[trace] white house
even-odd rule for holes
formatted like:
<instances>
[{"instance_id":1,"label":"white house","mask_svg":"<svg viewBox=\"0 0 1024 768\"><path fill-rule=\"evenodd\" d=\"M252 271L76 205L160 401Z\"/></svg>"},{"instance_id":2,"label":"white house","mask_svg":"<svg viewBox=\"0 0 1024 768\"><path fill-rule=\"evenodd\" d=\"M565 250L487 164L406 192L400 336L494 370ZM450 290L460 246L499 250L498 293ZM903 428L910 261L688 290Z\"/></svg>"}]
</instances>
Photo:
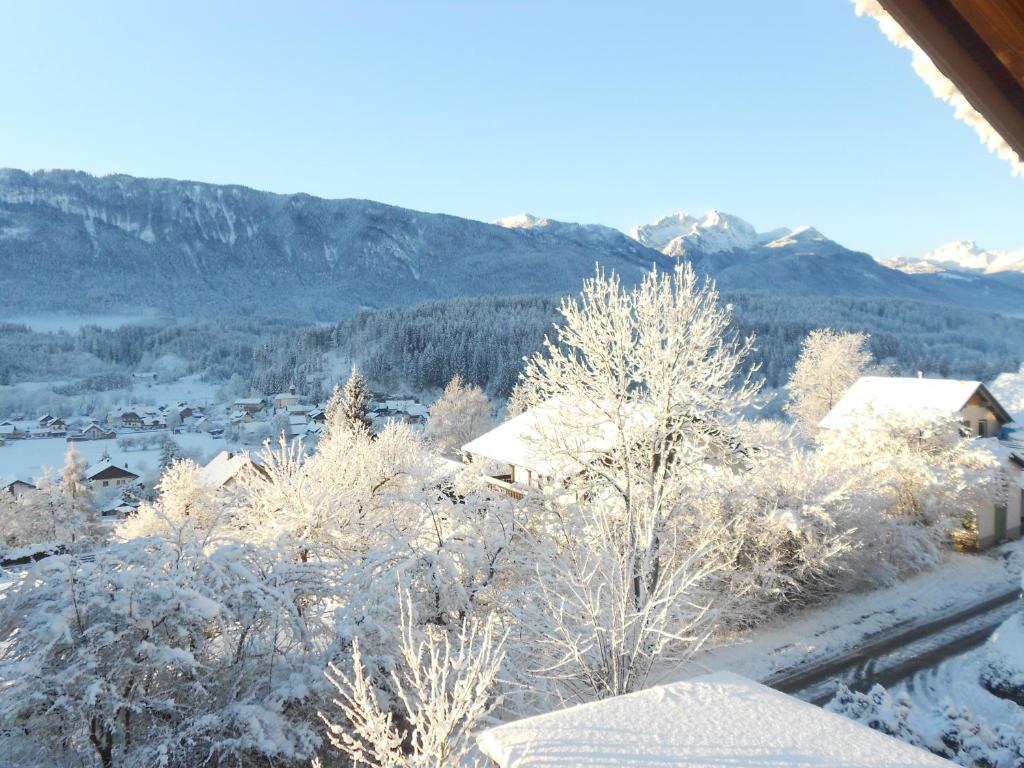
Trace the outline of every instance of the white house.
<instances>
[{"instance_id":1,"label":"white house","mask_svg":"<svg viewBox=\"0 0 1024 768\"><path fill-rule=\"evenodd\" d=\"M67 436L67 441L71 442L80 441L114 439L117 434L113 431L104 429L93 421L78 433Z\"/></svg>"},{"instance_id":2,"label":"white house","mask_svg":"<svg viewBox=\"0 0 1024 768\"><path fill-rule=\"evenodd\" d=\"M85 479L93 490L122 487L139 479L139 475L122 466L116 464L110 458L99 461L85 470Z\"/></svg>"},{"instance_id":3,"label":"white house","mask_svg":"<svg viewBox=\"0 0 1024 768\"><path fill-rule=\"evenodd\" d=\"M1021 533L1022 509L1024 505L1024 460L1008 442L995 442L1001 437L1008 437L1013 423L1013 418L982 382L963 380L868 376L857 380L818 425L823 429L843 429L857 419L869 418L872 413L936 414L954 415L961 421L966 438L994 438L992 448L1002 462L1008 486L1005 504L999 504L977 511L979 547L986 547L1009 538L1018 538Z\"/></svg>"},{"instance_id":4,"label":"white house","mask_svg":"<svg viewBox=\"0 0 1024 768\"><path fill-rule=\"evenodd\" d=\"M0 487L0 491L7 492L17 498L32 490L36 490L38 488L32 483L18 479L16 479Z\"/></svg>"},{"instance_id":5,"label":"white house","mask_svg":"<svg viewBox=\"0 0 1024 768\"><path fill-rule=\"evenodd\" d=\"M673 684L657 686L627 695L609 698L507 723L484 731L478 738L479 749L500 768L753 768L807 768L811 766L841 766L847 768L948 768L950 762L853 721L731 673L720 672Z\"/></svg>"}]
</instances>

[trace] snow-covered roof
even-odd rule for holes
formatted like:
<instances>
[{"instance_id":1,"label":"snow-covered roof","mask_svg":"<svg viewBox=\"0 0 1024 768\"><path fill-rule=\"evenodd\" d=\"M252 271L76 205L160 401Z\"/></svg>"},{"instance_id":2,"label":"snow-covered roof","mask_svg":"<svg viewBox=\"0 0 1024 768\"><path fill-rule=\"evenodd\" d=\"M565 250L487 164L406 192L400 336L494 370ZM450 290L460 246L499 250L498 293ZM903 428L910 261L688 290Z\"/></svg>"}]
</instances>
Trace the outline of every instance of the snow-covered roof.
<instances>
[{"instance_id":1,"label":"snow-covered roof","mask_svg":"<svg viewBox=\"0 0 1024 768\"><path fill-rule=\"evenodd\" d=\"M729 672L721 672L674 684L654 687L630 695L615 697L505 724L483 732L478 739L481 750L501 768L592 768L596 766L623 768L720 768L724 766L774 768L806 768L810 766L841 766L845 768L904 768L949 766L948 762L853 721Z\"/></svg>"},{"instance_id":2,"label":"snow-covered roof","mask_svg":"<svg viewBox=\"0 0 1024 768\"><path fill-rule=\"evenodd\" d=\"M557 468L570 469L578 466L577 462L588 462L609 448L618 436L618 426L598 407L588 404L571 405L555 398L527 410L461 447L463 453L525 468L546 475L552 475ZM650 412L644 405L637 405L628 412L625 423L638 425L649 420Z\"/></svg>"},{"instance_id":3,"label":"snow-covered roof","mask_svg":"<svg viewBox=\"0 0 1024 768\"><path fill-rule=\"evenodd\" d=\"M955 414L963 408L975 393L980 391L1008 421L1010 417L980 381L899 377L866 376L857 380L818 425L825 429L840 429L848 425L853 418L868 411L905 413L928 413Z\"/></svg>"},{"instance_id":4,"label":"snow-covered roof","mask_svg":"<svg viewBox=\"0 0 1024 768\"><path fill-rule=\"evenodd\" d=\"M235 405L261 405L264 401L260 398L238 398L233 401Z\"/></svg>"},{"instance_id":5,"label":"snow-covered roof","mask_svg":"<svg viewBox=\"0 0 1024 768\"><path fill-rule=\"evenodd\" d=\"M207 464L201 469L201 482L208 488L215 490L223 487L237 476L244 466L258 466L258 462L246 452L236 453L224 450L220 452Z\"/></svg>"},{"instance_id":6,"label":"snow-covered roof","mask_svg":"<svg viewBox=\"0 0 1024 768\"><path fill-rule=\"evenodd\" d=\"M462 446L461 451L470 455L517 466L543 473L549 472L551 468L551 461L540 449L538 442L545 423L550 423L551 416L543 407L529 409L505 422Z\"/></svg>"}]
</instances>

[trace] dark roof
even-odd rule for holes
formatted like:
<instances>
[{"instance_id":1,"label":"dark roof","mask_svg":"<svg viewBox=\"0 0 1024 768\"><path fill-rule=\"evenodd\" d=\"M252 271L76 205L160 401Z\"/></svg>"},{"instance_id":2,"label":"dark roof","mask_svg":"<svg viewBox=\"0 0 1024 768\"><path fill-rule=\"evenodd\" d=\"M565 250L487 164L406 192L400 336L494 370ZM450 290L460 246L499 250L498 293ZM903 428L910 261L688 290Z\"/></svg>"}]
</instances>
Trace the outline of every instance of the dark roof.
<instances>
[{"instance_id":1,"label":"dark roof","mask_svg":"<svg viewBox=\"0 0 1024 768\"><path fill-rule=\"evenodd\" d=\"M88 480L120 479L121 478L138 478L139 476L131 471L115 465L109 465L96 472L91 476L87 477Z\"/></svg>"}]
</instances>

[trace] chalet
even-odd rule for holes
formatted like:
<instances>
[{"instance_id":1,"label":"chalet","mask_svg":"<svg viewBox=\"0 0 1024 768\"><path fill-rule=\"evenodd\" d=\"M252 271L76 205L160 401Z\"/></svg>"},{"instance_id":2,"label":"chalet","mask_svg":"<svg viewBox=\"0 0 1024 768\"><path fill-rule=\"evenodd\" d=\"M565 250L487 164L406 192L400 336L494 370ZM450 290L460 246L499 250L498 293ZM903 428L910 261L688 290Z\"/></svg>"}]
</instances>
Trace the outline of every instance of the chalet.
<instances>
[{"instance_id":1,"label":"chalet","mask_svg":"<svg viewBox=\"0 0 1024 768\"><path fill-rule=\"evenodd\" d=\"M0 438L7 440L23 439L27 433L21 428L11 421L0 422Z\"/></svg>"},{"instance_id":2,"label":"chalet","mask_svg":"<svg viewBox=\"0 0 1024 768\"><path fill-rule=\"evenodd\" d=\"M52 416L48 414L45 414L38 419L38 423L40 427L44 427L49 424L49 422L53 420Z\"/></svg>"},{"instance_id":3,"label":"chalet","mask_svg":"<svg viewBox=\"0 0 1024 768\"><path fill-rule=\"evenodd\" d=\"M264 408L264 401L260 398L242 398L234 400L233 407L236 411L242 411L249 414L261 412Z\"/></svg>"},{"instance_id":4,"label":"chalet","mask_svg":"<svg viewBox=\"0 0 1024 768\"><path fill-rule=\"evenodd\" d=\"M715 766L793 768L812 766L842 766L846 768L940 768L951 764L921 748L913 746L863 724L729 672L718 672L675 683L661 685L502 724L480 733L477 746L496 768L701 768Z\"/></svg>"},{"instance_id":5,"label":"chalet","mask_svg":"<svg viewBox=\"0 0 1024 768\"><path fill-rule=\"evenodd\" d=\"M260 463L258 458L254 458L247 452L236 453L231 451L222 451L201 469L200 479L203 485L211 490L227 489L235 485L243 471L251 471L260 476L266 477L267 473Z\"/></svg>"},{"instance_id":6,"label":"chalet","mask_svg":"<svg viewBox=\"0 0 1024 768\"><path fill-rule=\"evenodd\" d=\"M63 419L55 418L49 421L47 428L50 437L56 437L65 436L67 433L67 424Z\"/></svg>"},{"instance_id":7,"label":"chalet","mask_svg":"<svg viewBox=\"0 0 1024 768\"><path fill-rule=\"evenodd\" d=\"M67 441L72 442L98 440L105 440L117 438L114 431L105 429L94 422L92 422L80 432L73 434L67 436Z\"/></svg>"},{"instance_id":8,"label":"chalet","mask_svg":"<svg viewBox=\"0 0 1024 768\"><path fill-rule=\"evenodd\" d=\"M37 490L37 487L32 483L18 479L16 479L0 487L0 491L7 492L17 498L30 491Z\"/></svg>"},{"instance_id":9,"label":"chalet","mask_svg":"<svg viewBox=\"0 0 1024 768\"><path fill-rule=\"evenodd\" d=\"M818 425L823 429L843 429L856 422L872 418L876 414L891 413L954 416L960 420L965 439L992 439L991 447L1003 466L1007 490L1005 502L977 511L978 543L980 547L986 547L1009 538L1018 538L1021 533L1022 509L1024 505L1024 460L1007 440L1013 425L1012 417L985 385L978 381L900 377L867 376L857 380Z\"/></svg>"},{"instance_id":10,"label":"chalet","mask_svg":"<svg viewBox=\"0 0 1024 768\"><path fill-rule=\"evenodd\" d=\"M320 408L317 408L309 413L309 418L310 420L319 424L324 424L326 421L326 413L324 409Z\"/></svg>"},{"instance_id":11,"label":"chalet","mask_svg":"<svg viewBox=\"0 0 1024 768\"><path fill-rule=\"evenodd\" d=\"M290 404L287 408L289 415L307 416L314 411L314 407L306 403L299 403Z\"/></svg>"},{"instance_id":12,"label":"chalet","mask_svg":"<svg viewBox=\"0 0 1024 768\"><path fill-rule=\"evenodd\" d=\"M123 487L139 479L139 475L122 466L113 463L112 459L105 459L86 469L85 478L93 490L99 490L105 488Z\"/></svg>"},{"instance_id":13,"label":"chalet","mask_svg":"<svg viewBox=\"0 0 1024 768\"><path fill-rule=\"evenodd\" d=\"M143 419L138 413L132 410L125 410L119 415L118 420L121 426L130 429L141 429L143 425Z\"/></svg>"}]
</instances>

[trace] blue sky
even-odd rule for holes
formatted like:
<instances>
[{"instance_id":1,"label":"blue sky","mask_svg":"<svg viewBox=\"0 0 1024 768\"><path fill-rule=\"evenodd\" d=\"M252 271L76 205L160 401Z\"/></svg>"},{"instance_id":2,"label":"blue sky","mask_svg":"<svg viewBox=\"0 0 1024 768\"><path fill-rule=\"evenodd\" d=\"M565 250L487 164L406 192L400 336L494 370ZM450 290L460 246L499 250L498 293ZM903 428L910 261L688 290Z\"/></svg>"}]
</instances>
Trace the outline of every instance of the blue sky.
<instances>
[{"instance_id":1,"label":"blue sky","mask_svg":"<svg viewBox=\"0 0 1024 768\"><path fill-rule=\"evenodd\" d=\"M0 165L184 178L333 197L359 197L488 220L517 211L626 228L678 209L698 213L712 206L742 216L761 229L810 223L846 245L882 256L912 256L953 239L975 239L988 248L1024 248L1024 181L988 152L912 72L908 54L889 45L870 19L856 17L849 0L737 0L654 2L445 2L430 0L343 2L33 2L4 2L0 32Z\"/></svg>"}]
</instances>

